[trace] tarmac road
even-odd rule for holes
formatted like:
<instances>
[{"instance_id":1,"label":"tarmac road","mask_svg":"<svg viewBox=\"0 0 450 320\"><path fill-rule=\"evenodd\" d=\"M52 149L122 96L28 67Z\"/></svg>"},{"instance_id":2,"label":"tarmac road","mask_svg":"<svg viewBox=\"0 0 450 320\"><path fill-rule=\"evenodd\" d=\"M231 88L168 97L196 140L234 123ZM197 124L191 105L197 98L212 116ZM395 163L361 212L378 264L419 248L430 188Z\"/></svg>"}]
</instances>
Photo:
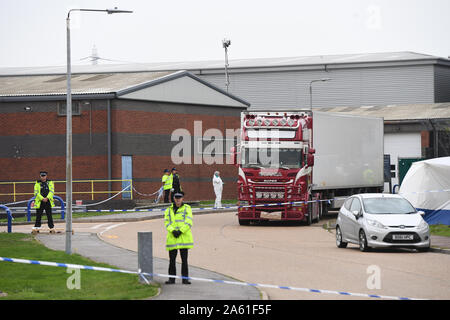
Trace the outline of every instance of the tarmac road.
<instances>
[{"instance_id":1,"label":"tarmac road","mask_svg":"<svg viewBox=\"0 0 450 320\"><path fill-rule=\"evenodd\" d=\"M281 223L269 223L261 225L239 226L235 211L194 216L193 234L195 246L189 253L189 264L227 275L246 282L287 286L414 298L435 299L450 299L450 255L429 252L419 253L413 250L400 249L394 250L378 250L374 252L362 253L354 244L345 249L336 248L334 234L322 228L322 222L311 226L288 225ZM124 223L103 231L100 237L106 242L137 252L137 231L153 231L153 252L156 257L167 258L168 254L165 250L165 240L166 234L162 219ZM262 288L270 299L360 299L355 297ZM368 279L375 274L367 272L370 266L375 266L380 275L380 289L368 289Z\"/></svg>"}]
</instances>

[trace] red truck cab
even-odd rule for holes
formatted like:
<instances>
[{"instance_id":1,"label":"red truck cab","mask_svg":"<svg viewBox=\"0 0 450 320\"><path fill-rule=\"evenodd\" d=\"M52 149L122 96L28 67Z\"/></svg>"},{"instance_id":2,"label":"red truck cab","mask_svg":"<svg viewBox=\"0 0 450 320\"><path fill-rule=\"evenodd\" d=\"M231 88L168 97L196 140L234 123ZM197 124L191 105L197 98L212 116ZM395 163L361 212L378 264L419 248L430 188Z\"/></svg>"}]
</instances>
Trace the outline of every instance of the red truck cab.
<instances>
[{"instance_id":1,"label":"red truck cab","mask_svg":"<svg viewBox=\"0 0 450 320\"><path fill-rule=\"evenodd\" d=\"M320 202L308 202L306 201L319 200L319 195L311 195L311 182L315 151L312 147L312 117L307 111L297 112L266 112L246 111L241 114L241 132L240 143L235 150L239 174L238 183L238 197L240 206L238 210L239 224L246 225L252 221L269 220L286 220L306 221L309 225L314 219L320 219Z\"/></svg>"}]
</instances>

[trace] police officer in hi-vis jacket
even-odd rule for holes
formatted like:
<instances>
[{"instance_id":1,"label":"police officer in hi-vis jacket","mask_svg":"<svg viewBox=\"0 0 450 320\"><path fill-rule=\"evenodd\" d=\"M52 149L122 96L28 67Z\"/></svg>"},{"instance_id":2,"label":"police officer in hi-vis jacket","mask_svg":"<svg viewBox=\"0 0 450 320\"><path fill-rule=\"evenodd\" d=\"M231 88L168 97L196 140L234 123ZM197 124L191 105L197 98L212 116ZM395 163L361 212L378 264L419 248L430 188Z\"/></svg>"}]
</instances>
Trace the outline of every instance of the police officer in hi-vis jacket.
<instances>
[{"instance_id":1,"label":"police officer in hi-vis jacket","mask_svg":"<svg viewBox=\"0 0 450 320\"><path fill-rule=\"evenodd\" d=\"M165 211L165 226L167 231L166 244L166 249L169 253L170 262L169 265L169 275L176 276L176 260L177 252L179 249L182 262L181 273L182 277L189 277L188 264L188 249L193 248L193 238L191 229L193 225L193 221L192 208L187 204L183 203L184 192L174 193L174 201ZM176 279L171 277L168 281L164 282L167 284L174 284ZM191 282L187 279L183 279L182 284L191 284Z\"/></svg>"},{"instance_id":2,"label":"police officer in hi-vis jacket","mask_svg":"<svg viewBox=\"0 0 450 320\"><path fill-rule=\"evenodd\" d=\"M34 203L34 208L36 208L36 221L34 226L33 231L39 230L41 226L41 217L44 210L45 210L47 217L48 221L48 225L50 232L54 232L54 225L52 215L52 207L54 207L54 198L53 200L54 192L54 185L53 181L47 179L47 171L40 171L40 180L37 180L34 186L34 194L35 198Z\"/></svg>"}]
</instances>

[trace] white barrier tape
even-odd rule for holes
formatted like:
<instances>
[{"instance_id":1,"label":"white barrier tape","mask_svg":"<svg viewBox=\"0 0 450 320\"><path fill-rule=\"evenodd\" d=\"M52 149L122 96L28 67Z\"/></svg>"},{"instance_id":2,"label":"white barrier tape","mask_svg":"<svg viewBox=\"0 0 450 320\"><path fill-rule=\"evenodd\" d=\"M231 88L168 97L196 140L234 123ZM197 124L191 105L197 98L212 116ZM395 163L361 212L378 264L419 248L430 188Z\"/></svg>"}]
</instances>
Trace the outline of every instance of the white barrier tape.
<instances>
[{"instance_id":1,"label":"white barrier tape","mask_svg":"<svg viewBox=\"0 0 450 320\"><path fill-rule=\"evenodd\" d=\"M252 283L214 279L191 277L176 276L164 274L152 273L148 273L101 267L89 266L43 261L21 259L0 257L0 261L18 263L49 266L79 269L123 273L132 274L136 274L140 276L146 275L147 276L164 277L178 279L184 279L198 281L218 283L234 285L259 287L308 292L311 293L320 293L370 298L401 300L423 300L425 299L420 299L404 297L390 296L371 294L346 292L342 291L338 291L318 289L305 288L264 284Z\"/></svg>"},{"instance_id":2,"label":"white barrier tape","mask_svg":"<svg viewBox=\"0 0 450 320\"><path fill-rule=\"evenodd\" d=\"M448 192L450 192L450 189L444 189L440 190L429 190L413 192L401 192L397 193L400 195L409 194L416 194L431 193Z\"/></svg>"},{"instance_id":3,"label":"white barrier tape","mask_svg":"<svg viewBox=\"0 0 450 320\"><path fill-rule=\"evenodd\" d=\"M94 206L95 205L101 204L110 200L114 198L125 191L126 189L130 188L131 185L129 185L116 194L109 198L104 200L97 203L83 205L82 207Z\"/></svg>"},{"instance_id":4,"label":"white barrier tape","mask_svg":"<svg viewBox=\"0 0 450 320\"><path fill-rule=\"evenodd\" d=\"M22 203L26 203L30 200L25 200L17 202L16 202L4 204L0 204L6 206L18 204Z\"/></svg>"},{"instance_id":5,"label":"white barrier tape","mask_svg":"<svg viewBox=\"0 0 450 320\"><path fill-rule=\"evenodd\" d=\"M161 193L161 191L162 187L155 192L150 194L146 194L139 192L134 186L132 187L134 191L138 194L142 196L153 196L153 195Z\"/></svg>"}]
</instances>

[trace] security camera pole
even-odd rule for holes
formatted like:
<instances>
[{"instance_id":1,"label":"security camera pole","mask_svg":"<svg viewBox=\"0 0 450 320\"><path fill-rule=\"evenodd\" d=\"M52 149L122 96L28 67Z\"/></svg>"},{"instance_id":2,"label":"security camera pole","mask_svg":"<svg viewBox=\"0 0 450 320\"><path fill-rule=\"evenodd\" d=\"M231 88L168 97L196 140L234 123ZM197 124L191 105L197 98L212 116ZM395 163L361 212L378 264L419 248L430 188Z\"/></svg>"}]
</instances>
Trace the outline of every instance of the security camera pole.
<instances>
[{"instance_id":1,"label":"security camera pole","mask_svg":"<svg viewBox=\"0 0 450 320\"><path fill-rule=\"evenodd\" d=\"M67 74L66 115L67 121L66 126L66 234L65 251L67 254L71 254L71 245L72 223L72 109L71 86L71 58L70 35L70 13L73 11L103 12L110 14L117 13L131 13L134 11L118 10L116 6L114 9L73 9L69 10L66 21L67 43Z\"/></svg>"},{"instance_id":2,"label":"security camera pole","mask_svg":"<svg viewBox=\"0 0 450 320\"><path fill-rule=\"evenodd\" d=\"M228 65L229 67L228 58L228 48L231 44L231 41L228 39L223 39L222 41L223 47L225 50L225 72L226 82L225 82L227 93L228 91L230 82L228 72Z\"/></svg>"}]
</instances>

